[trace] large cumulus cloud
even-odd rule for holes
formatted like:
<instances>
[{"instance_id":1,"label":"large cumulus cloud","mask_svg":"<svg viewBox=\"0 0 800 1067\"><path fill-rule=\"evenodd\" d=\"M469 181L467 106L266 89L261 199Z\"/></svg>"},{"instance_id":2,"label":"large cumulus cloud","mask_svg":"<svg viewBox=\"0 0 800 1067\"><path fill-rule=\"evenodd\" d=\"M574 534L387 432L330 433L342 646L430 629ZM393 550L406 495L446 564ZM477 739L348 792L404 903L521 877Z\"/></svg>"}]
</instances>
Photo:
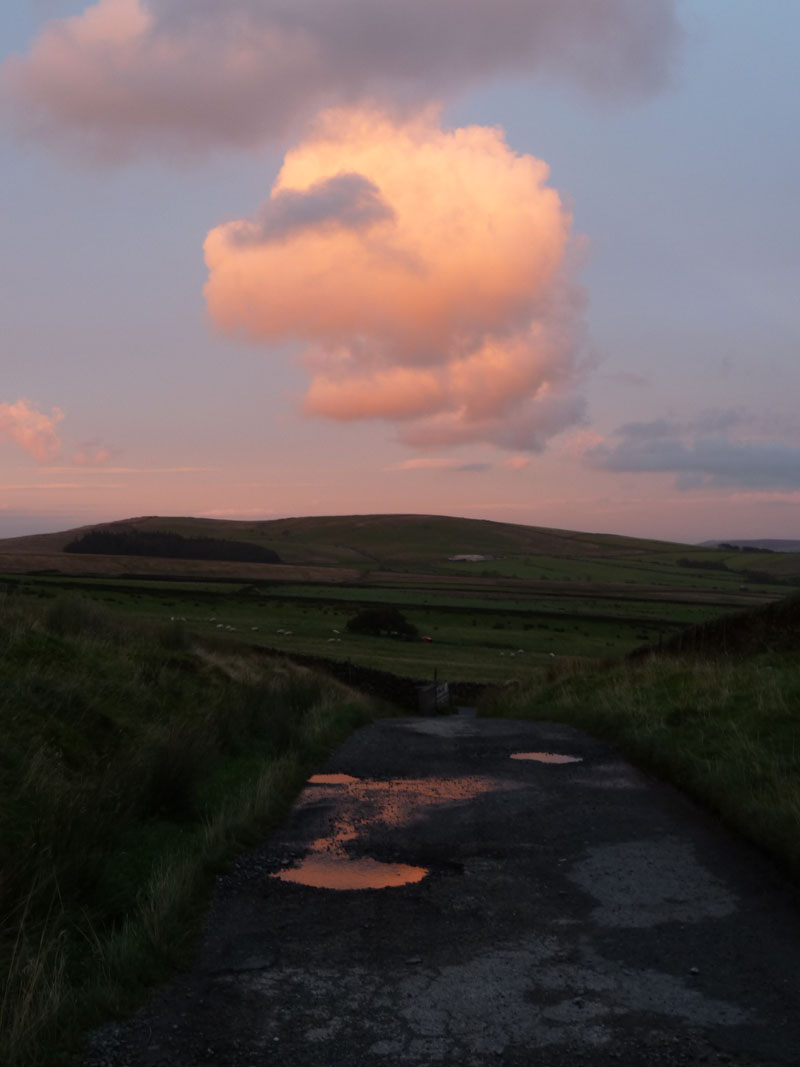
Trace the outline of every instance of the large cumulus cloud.
<instances>
[{"instance_id":1,"label":"large cumulus cloud","mask_svg":"<svg viewBox=\"0 0 800 1067\"><path fill-rule=\"evenodd\" d=\"M672 0L409 0L100 0L79 15L47 21L26 55L11 56L0 69L0 98L20 132L100 158L121 160L147 151L176 156L218 148L252 146L288 132L323 107L374 100L401 107L446 98L478 82L499 76L540 74L556 76L605 96L648 93L664 84L680 33Z\"/></svg>"},{"instance_id":2,"label":"large cumulus cloud","mask_svg":"<svg viewBox=\"0 0 800 1067\"><path fill-rule=\"evenodd\" d=\"M542 448L549 437L580 418L583 406L574 392L582 297L570 277L572 217L547 181L547 165L531 156L512 153L499 130L479 126L443 131L433 113L402 122L370 108L328 111L305 141L287 155L269 198L253 220L235 220L212 230L204 243L209 275L205 293L212 320L224 332L268 345L288 338L303 339L312 377L305 403L308 412L340 420L383 418L398 422L403 440L416 445L487 441L513 450Z\"/></svg>"}]
</instances>

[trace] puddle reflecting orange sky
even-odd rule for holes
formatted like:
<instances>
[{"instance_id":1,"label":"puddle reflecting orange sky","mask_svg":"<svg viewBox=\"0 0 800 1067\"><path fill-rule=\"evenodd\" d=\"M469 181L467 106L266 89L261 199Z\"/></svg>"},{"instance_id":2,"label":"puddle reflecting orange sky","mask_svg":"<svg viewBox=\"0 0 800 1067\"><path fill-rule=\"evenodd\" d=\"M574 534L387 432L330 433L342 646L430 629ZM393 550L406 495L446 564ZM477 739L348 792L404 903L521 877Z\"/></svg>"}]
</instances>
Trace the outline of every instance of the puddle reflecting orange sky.
<instances>
[{"instance_id":1,"label":"puddle reflecting orange sky","mask_svg":"<svg viewBox=\"0 0 800 1067\"><path fill-rule=\"evenodd\" d=\"M271 876L281 880L318 888L347 889L389 888L421 881L429 871L425 868L395 863L383 863L369 857L351 857L346 848L366 830L397 827L412 821L432 806L468 800L484 793L507 788L519 788L518 783L509 783L490 778L470 777L451 779L423 778L419 779L363 780L345 775L314 775L298 801L298 808L318 803L321 797L331 801L329 830L311 843L305 859Z\"/></svg>"},{"instance_id":2,"label":"puddle reflecting orange sky","mask_svg":"<svg viewBox=\"0 0 800 1067\"><path fill-rule=\"evenodd\" d=\"M582 758L563 754L544 752L520 752L511 754L511 759L520 760L530 760L544 763L557 764L565 764L578 762L582 762Z\"/></svg>"},{"instance_id":3,"label":"puddle reflecting orange sky","mask_svg":"<svg viewBox=\"0 0 800 1067\"><path fill-rule=\"evenodd\" d=\"M428 869L409 865L383 863L368 857L362 858L351 858L345 855L332 854L322 855L312 853L296 866L277 873L273 876L281 880L318 888L342 890L382 889L420 882L427 874Z\"/></svg>"},{"instance_id":4,"label":"puddle reflecting orange sky","mask_svg":"<svg viewBox=\"0 0 800 1067\"><path fill-rule=\"evenodd\" d=\"M315 774L310 777L307 784L312 785L346 785L360 781L360 779L343 773L333 773L331 774Z\"/></svg>"}]
</instances>

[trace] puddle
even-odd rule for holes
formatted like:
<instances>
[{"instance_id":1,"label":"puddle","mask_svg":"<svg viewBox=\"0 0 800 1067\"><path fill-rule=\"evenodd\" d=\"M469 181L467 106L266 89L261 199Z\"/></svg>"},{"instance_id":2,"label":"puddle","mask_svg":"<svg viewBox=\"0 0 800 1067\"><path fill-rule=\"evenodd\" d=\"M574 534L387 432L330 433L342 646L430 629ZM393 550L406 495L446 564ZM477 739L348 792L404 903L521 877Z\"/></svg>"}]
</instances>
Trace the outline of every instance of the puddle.
<instances>
[{"instance_id":1,"label":"puddle","mask_svg":"<svg viewBox=\"0 0 800 1067\"><path fill-rule=\"evenodd\" d=\"M428 869L399 863L382 863L370 857L353 857L347 848L366 831L380 829L384 831L405 825L424 814L426 809L443 804L468 801L484 793L506 788L519 788L518 783L508 783L489 778L469 777L454 779L423 778L419 779L363 780L342 774L324 775L312 776L297 803L297 808L319 804L321 798L330 802L330 812L324 834L310 842L296 842L294 848L307 850L306 857L270 876L285 882L336 890L383 889L420 882L428 873Z\"/></svg>"},{"instance_id":2,"label":"puddle","mask_svg":"<svg viewBox=\"0 0 800 1067\"><path fill-rule=\"evenodd\" d=\"M402 864L392 864L380 862L371 858L351 858L344 854L321 855L313 853L294 867L279 872L273 876L283 881L314 887L341 890L385 889L420 882L428 873L428 869Z\"/></svg>"},{"instance_id":3,"label":"puddle","mask_svg":"<svg viewBox=\"0 0 800 1067\"><path fill-rule=\"evenodd\" d=\"M346 785L359 782L361 779L342 773L336 773L326 774L322 773L313 775L309 778L307 784L312 785Z\"/></svg>"},{"instance_id":4,"label":"puddle","mask_svg":"<svg viewBox=\"0 0 800 1067\"><path fill-rule=\"evenodd\" d=\"M578 762L582 762L582 758L568 755L548 752L520 752L511 754L511 759L520 760L529 760L551 764L565 764Z\"/></svg>"}]
</instances>

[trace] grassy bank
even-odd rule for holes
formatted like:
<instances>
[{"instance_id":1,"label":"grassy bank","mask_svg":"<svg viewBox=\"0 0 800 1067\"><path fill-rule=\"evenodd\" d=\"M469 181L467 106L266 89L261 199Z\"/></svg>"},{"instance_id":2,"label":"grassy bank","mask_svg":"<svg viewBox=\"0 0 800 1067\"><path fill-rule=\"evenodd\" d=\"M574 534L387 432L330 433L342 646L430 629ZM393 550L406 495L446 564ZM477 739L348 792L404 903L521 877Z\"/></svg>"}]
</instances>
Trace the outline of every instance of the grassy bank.
<instances>
[{"instance_id":1,"label":"grassy bank","mask_svg":"<svg viewBox=\"0 0 800 1067\"><path fill-rule=\"evenodd\" d=\"M588 669L585 663L536 688L516 688L487 698L482 714L515 716L570 723L613 742L636 763L675 784L721 816L723 820L776 857L796 878L800 878L800 662L797 654L796 625L800 617L800 600L794 599L779 613L747 613L738 620L739 639L735 656L714 648L707 632L703 634L702 651L668 652L619 661L599 669ZM738 627L728 619L725 635L732 638Z\"/></svg>"},{"instance_id":2,"label":"grassy bank","mask_svg":"<svg viewBox=\"0 0 800 1067\"><path fill-rule=\"evenodd\" d=\"M235 851L255 839L279 818L307 775L344 736L370 716L367 702L333 681L295 667L277 665L228 643L191 639L179 625L154 625L122 620L85 601L60 600L38 606L13 595L0 598L0 722L4 738L0 762L0 1062L9 1067L58 1062L88 1025L131 1007L147 985L160 978L184 958L215 871Z\"/></svg>"}]
</instances>

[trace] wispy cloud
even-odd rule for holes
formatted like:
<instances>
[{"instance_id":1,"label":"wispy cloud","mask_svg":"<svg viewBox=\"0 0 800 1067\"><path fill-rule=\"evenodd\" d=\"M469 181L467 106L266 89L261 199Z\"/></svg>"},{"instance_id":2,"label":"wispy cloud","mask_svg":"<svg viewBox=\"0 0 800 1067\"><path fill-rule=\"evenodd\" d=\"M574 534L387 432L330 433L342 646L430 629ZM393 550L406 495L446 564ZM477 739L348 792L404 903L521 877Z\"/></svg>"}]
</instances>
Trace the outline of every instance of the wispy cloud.
<instances>
[{"instance_id":1,"label":"wispy cloud","mask_svg":"<svg viewBox=\"0 0 800 1067\"><path fill-rule=\"evenodd\" d=\"M72 463L75 467L84 468L106 468L111 459L119 452L99 439L94 439L80 444L72 456Z\"/></svg>"},{"instance_id":2,"label":"wispy cloud","mask_svg":"<svg viewBox=\"0 0 800 1067\"><path fill-rule=\"evenodd\" d=\"M513 470L522 470L530 464L531 460L529 456L516 455L514 456L510 456L503 460L503 465Z\"/></svg>"},{"instance_id":3,"label":"wispy cloud","mask_svg":"<svg viewBox=\"0 0 800 1067\"><path fill-rule=\"evenodd\" d=\"M800 487L800 445L771 440L753 432L752 425L757 422L740 411L715 411L705 413L693 421L678 422L665 419L625 424L608 440L590 446L582 453L588 465L614 472L675 474L676 489L685 490L702 488L768 490L792 490Z\"/></svg>"},{"instance_id":4,"label":"wispy cloud","mask_svg":"<svg viewBox=\"0 0 800 1067\"><path fill-rule=\"evenodd\" d=\"M54 472L60 472L64 473L77 472L88 475L95 474L164 474L187 473L211 473L220 469L216 467L206 466L145 467L108 466L94 468L80 464L74 464L69 466L53 466L48 468Z\"/></svg>"},{"instance_id":5,"label":"wispy cloud","mask_svg":"<svg viewBox=\"0 0 800 1067\"><path fill-rule=\"evenodd\" d=\"M491 470L493 465L487 462L464 462L458 459L441 457L429 458L418 457L401 461L384 468L385 471L439 470L450 470L456 472L481 472Z\"/></svg>"},{"instance_id":6,"label":"wispy cloud","mask_svg":"<svg viewBox=\"0 0 800 1067\"><path fill-rule=\"evenodd\" d=\"M12 483L0 485L0 491L78 491L88 490L92 491L103 490L118 490L125 487L120 483L84 483L53 482L49 483Z\"/></svg>"},{"instance_id":7,"label":"wispy cloud","mask_svg":"<svg viewBox=\"0 0 800 1067\"><path fill-rule=\"evenodd\" d=\"M636 388L646 388L652 384L651 378L638 372L618 371L605 374L604 377L618 385L626 386Z\"/></svg>"},{"instance_id":8,"label":"wispy cloud","mask_svg":"<svg viewBox=\"0 0 800 1067\"><path fill-rule=\"evenodd\" d=\"M401 461L384 468L383 469L387 471L398 471L440 469L451 469L457 467L459 463L458 459L448 458L427 458L419 457Z\"/></svg>"}]
</instances>

